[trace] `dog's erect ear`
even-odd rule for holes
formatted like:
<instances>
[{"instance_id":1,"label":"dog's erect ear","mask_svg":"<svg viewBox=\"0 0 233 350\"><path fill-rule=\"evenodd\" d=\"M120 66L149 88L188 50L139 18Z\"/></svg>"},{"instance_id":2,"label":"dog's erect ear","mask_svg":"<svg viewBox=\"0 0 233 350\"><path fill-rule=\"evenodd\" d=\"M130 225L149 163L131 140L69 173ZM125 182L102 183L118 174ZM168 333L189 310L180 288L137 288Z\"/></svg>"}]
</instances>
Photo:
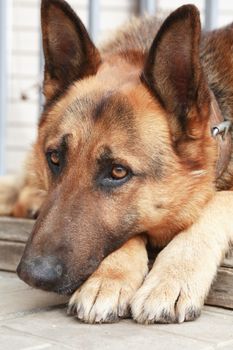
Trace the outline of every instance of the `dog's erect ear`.
<instances>
[{"instance_id":1,"label":"dog's erect ear","mask_svg":"<svg viewBox=\"0 0 233 350\"><path fill-rule=\"evenodd\" d=\"M74 81L89 75L95 74L100 63L100 56L98 51L92 42L82 22L67 3L62 0L42 0L41 7L41 20L43 40L43 45L45 60L44 87L44 93L47 100L49 100L60 93Z\"/></svg>"},{"instance_id":2,"label":"dog's erect ear","mask_svg":"<svg viewBox=\"0 0 233 350\"><path fill-rule=\"evenodd\" d=\"M201 30L199 13L196 7L192 5L184 5L172 13L164 22L155 38L149 51L148 57L146 61L142 77L166 110L170 113L171 117L170 122L174 132L180 134L195 134L195 122L203 116L195 116L194 120L190 115L190 110L194 116L193 107L197 110L203 109L203 103L209 106L209 96L206 83L201 68L199 56L199 50Z\"/></svg>"}]
</instances>

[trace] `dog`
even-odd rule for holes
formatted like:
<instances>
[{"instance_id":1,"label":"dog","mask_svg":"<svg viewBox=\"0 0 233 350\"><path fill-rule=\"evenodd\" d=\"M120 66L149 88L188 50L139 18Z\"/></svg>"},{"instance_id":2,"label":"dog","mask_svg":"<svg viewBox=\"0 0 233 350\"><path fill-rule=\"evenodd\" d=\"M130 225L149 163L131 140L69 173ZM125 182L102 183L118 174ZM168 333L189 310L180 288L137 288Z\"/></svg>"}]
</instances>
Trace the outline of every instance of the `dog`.
<instances>
[{"instance_id":1,"label":"dog","mask_svg":"<svg viewBox=\"0 0 233 350\"><path fill-rule=\"evenodd\" d=\"M38 137L28 157L26 176L16 196L10 196L10 185L6 191L1 190L2 213L19 217L38 216L17 271L19 277L31 286L72 296L68 308L70 314L87 323L114 322L131 314L134 320L140 323L169 323L189 321L198 317L218 267L233 238L233 231L230 218L233 213L233 195L231 189L233 182L233 166L231 142L231 123L233 116L233 65L232 61L233 25L208 33L201 33L199 13L194 5L184 5L173 12L162 24L154 17L135 19L99 50L94 45L81 21L68 4L62 0L42 0L41 10L43 43L45 60L44 83L45 106L38 127ZM147 244L161 249L149 274ZM4 211L4 200L7 204Z\"/></svg>"}]
</instances>

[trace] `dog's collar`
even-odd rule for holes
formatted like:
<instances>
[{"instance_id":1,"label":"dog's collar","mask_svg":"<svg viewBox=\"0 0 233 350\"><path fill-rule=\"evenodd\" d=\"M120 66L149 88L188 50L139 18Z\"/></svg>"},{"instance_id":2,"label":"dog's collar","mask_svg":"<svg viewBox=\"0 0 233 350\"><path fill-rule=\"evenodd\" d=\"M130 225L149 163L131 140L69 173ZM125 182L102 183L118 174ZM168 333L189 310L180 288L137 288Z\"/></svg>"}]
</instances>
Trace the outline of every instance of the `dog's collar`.
<instances>
[{"instance_id":1,"label":"dog's collar","mask_svg":"<svg viewBox=\"0 0 233 350\"><path fill-rule=\"evenodd\" d=\"M231 127L231 122L225 120L221 112L215 97L211 91L211 110L210 119L211 131L213 138L215 138L217 143L218 153L216 165L216 179L218 179L223 173L227 167L230 161L232 149L232 140L230 131Z\"/></svg>"}]
</instances>

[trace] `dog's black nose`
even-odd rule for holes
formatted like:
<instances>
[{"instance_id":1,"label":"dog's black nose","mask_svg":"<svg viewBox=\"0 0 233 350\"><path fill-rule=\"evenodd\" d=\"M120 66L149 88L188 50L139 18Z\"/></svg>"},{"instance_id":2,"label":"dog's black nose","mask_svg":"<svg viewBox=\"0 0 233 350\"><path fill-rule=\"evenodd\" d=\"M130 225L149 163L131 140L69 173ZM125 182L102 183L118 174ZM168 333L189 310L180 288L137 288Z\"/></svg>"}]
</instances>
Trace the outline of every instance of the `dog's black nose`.
<instances>
[{"instance_id":1,"label":"dog's black nose","mask_svg":"<svg viewBox=\"0 0 233 350\"><path fill-rule=\"evenodd\" d=\"M20 278L25 282L31 286L40 288L46 290L51 290L55 289L62 277L64 272L63 266L59 259L51 256L45 257L40 256L35 258L26 260L26 261L22 259L20 263L17 268L17 273Z\"/></svg>"}]
</instances>

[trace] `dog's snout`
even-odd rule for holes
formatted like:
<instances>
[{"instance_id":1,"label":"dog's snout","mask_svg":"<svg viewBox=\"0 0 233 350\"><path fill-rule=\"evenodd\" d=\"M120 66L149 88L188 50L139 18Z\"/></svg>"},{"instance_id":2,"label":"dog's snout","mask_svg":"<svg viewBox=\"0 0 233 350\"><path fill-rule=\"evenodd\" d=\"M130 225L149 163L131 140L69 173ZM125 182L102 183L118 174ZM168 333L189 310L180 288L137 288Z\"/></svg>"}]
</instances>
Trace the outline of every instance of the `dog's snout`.
<instances>
[{"instance_id":1,"label":"dog's snout","mask_svg":"<svg viewBox=\"0 0 233 350\"><path fill-rule=\"evenodd\" d=\"M64 268L62 263L56 258L51 256L45 257L39 256L41 257L36 257L32 259L25 260L21 260L20 264L18 265L17 272L18 276L29 285L47 290L53 290L59 283L64 273Z\"/></svg>"}]
</instances>

